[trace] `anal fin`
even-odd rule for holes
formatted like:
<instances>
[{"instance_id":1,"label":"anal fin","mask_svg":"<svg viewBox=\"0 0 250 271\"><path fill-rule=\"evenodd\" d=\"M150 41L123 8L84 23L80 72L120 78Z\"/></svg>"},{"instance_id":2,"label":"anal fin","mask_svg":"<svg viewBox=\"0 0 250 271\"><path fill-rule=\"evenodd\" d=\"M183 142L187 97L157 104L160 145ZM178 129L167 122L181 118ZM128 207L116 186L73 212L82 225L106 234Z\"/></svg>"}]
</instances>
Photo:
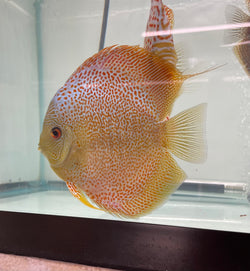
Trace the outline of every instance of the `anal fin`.
<instances>
[{"instance_id":1,"label":"anal fin","mask_svg":"<svg viewBox=\"0 0 250 271\"><path fill-rule=\"evenodd\" d=\"M160 162L157 169L149 180L143 191L142 191L135 197L133 199L123 203L123 211L126 210L125 212L120 214L121 216L128 217L133 217L133 218L148 214L165 203L168 198L181 184L186 178L186 174L178 165L170 153L163 147L158 153L155 153L155 158L160 160ZM154 153L151 154L154 156Z\"/></svg>"}]
</instances>

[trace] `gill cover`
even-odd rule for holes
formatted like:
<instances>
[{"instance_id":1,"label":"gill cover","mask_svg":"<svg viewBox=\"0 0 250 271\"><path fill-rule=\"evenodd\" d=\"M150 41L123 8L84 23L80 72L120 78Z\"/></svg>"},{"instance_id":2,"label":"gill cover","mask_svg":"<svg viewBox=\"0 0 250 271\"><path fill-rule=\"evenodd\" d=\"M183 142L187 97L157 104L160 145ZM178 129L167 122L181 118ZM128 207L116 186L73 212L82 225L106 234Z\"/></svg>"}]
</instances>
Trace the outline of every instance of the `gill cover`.
<instances>
[{"instance_id":1,"label":"gill cover","mask_svg":"<svg viewBox=\"0 0 250 271\"><path fill-rule=\"evenodd\" d=\"M40 137L39 148L45 156L46 156L50 163L51 167L58 167L62 165L66 160L70 152L72 146L73 138L73 132L71 128L67 125L63 125L59 124L55 115L55 110L51 109L53 110L48 110L44 120L43 129ZM61 133L59 138L52 135L55 128L59 129ZM52 109L53 107L51 103Z\"/></svg>"}]
</instances>

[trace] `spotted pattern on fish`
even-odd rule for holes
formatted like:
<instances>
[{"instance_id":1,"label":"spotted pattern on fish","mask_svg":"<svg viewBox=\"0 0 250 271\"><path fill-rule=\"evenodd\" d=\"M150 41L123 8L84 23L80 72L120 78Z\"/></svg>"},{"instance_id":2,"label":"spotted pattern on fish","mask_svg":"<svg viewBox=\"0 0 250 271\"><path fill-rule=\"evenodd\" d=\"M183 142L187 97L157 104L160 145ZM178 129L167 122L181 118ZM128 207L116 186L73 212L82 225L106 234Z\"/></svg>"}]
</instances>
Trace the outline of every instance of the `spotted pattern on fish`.
<instances>
[{"instance_id":1,"label":"spotted pattern on fish","mask_svg":"<svg viewBox=\"0 0 250 271\"><path fill-rule=\"evenodd\" d=\"M134 216L147 210L154 204L159 191L173 191L179 182L178 178L172 183L166 181L173 159L163 145L162 133L164 120L170 115L173 103L184 79L180 73L157 56L140 47L123 45L108 47L84 62L72 75L65 84L56 94L52 101L51 110L47 112L47 117L51 112L57 116L58 123L64 123L72 128L78 147L85 150L85 154L69 169L64 168L58 175L68 176L66 181L72 182L100 207L110 212L126 216ZM132 201L137 195L143 195L144 205ZM174 161L181 180L186 176ZM152 181L155 187L148 192L147 187L152 186ZM162 163L167 165L159 171ZM159 196L159 205L161 201Z\"/></svg>"},{"instance_id":2,"label":"spotted pattern on fish","mask_svg":"<svg viewBox=\"0 0 250 271\"><path fill-rule=\"evenodd\" d=\"M44 121L43 130L40 137L39 148L48 159L52 168L58 176L64 180L72 194L85 204L91 207L95 204L99 208L117 216L128 217L135 217L147 214L158 206L162 205L169 195L174 192L187 176L173 158L171 152L181 159L195 163L203 160L204 154L203 124L204 120L204 105L200 105L182 112L171 118L172 106L179 95L183 81L194 75L182 75L169 59L167 62L163 55L156 53L153 48L158 43L152 43L152 49L125 45L107 47L88 59L72 74L63 87L59 89L53 98L48 108ZM62 136L55 139L51 133L55 127L61 131ZM173 60L176 54L172 50Z\"/></svg>"},{"instance_id":3,"label":"spotted pattern on fish","mask_svg":"<svg viewBox=\"0 0 250 271\"><path fill-rule=\"evenodd\" d=\"M160 121L164 119L171 114L172 104L177 97L181 86L186 77L182 76L178 70L158 57L153 55L139 46L130 46L125 45L121 46L112 46L104 49L84 62L72 75L65 85L58 92L55 97L56 101L61 107L61 112L67 112L65 121L72 124L73 117L70 113L77 117L80 109L82 113L83 106L93 107L96 103L100 103L98 108L95 114L105 111L105 105L101 99L105 99L109 104L114 103L112 111L118 114L117 110L120 110L120 119L125 118L123 113L130 112L131 108L136 108L135 113L136 115L139 111L142 115L146 112ZM121 108L118 99L122 101L127 109ZM66 102L69 98L71 102ZM90 115L93 116L91 111Z\"/></svg>"},{"instance_id":4,"label":"spotted pattern on fish","mask_svg":"<svg viewBox=\"0 0 250 271\"><path fill-rule=\"evenodd\" d=\"M174 18L173 11L162 3L162 0L151 0L151 8L148 22L147 24L146 33L161 31L170 31L173 27L174 22ZM147 37L145 37L144 44L144 48L159 55L165 60L174 65L177 63L177 58L174 46L174 43L172 34L165 35L158 35Z\"/></svg>"}]
</instances>

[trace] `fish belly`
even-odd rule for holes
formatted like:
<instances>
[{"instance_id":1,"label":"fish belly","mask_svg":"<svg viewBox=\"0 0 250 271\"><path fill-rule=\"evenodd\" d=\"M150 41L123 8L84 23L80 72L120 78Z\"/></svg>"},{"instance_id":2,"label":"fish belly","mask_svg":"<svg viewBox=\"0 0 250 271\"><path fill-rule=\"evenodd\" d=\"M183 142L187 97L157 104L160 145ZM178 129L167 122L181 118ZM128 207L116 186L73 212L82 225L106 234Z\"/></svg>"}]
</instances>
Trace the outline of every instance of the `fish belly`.
<instances>
[{"instance_id":1,"label":"fish belly","mask_svg":"<svg viewBox=\"0 0 250 271\"><path fill-rule=\"evenodd\" d=\"M167 198L180 184L185 178L185 173L181 170L172 157L164 147L156 145L145 149L125 148L117 150L112 148L94 150L88 153L88 159L87 176L84 184L82 188L88 197L102 209L118 216L133 217L140 216L149 212L164 202Z\"/></svg>"}]
</instances>

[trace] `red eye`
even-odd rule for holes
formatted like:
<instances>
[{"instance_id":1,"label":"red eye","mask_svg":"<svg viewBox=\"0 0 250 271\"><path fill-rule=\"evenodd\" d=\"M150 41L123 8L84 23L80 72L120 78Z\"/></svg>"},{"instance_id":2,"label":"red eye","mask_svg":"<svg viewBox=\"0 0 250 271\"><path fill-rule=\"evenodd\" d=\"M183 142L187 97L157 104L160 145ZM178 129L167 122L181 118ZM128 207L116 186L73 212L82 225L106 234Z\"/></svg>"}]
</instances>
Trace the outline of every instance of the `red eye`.
<instances>
[{"instance_id":1,"label":"red eye","mask_svg":"<svg viewBox=\"0 0 250 271\"><path fill-rule=\"evenodd\" d=\"M52 129L51 132L51 136L56 139L59 139L60 138L62 134L60 128L56 127Z\"/></svg>"}]
</instances>

